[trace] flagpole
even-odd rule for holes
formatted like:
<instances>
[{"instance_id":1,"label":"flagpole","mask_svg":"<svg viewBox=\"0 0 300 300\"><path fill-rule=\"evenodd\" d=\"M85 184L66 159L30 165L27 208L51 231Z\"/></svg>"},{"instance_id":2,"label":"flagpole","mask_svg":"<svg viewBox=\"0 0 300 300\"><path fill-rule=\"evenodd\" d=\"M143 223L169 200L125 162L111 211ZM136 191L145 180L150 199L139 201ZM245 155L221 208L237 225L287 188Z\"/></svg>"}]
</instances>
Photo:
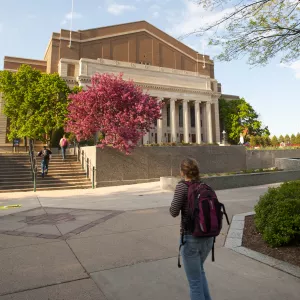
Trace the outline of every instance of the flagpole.
<instances>
[{"instance_id":1,"label":"flagpole","mask_svg":"<svg viewBox=\"0 0 300 300\"><path fill-rule=\"evenodd\" d=\"M73 16L74 4L74 0L72 0L72 6L71 13L70 28L70 37L69 48L71 48L72 44L72 34L73 20Z\"/></svg>"}]
</instances>

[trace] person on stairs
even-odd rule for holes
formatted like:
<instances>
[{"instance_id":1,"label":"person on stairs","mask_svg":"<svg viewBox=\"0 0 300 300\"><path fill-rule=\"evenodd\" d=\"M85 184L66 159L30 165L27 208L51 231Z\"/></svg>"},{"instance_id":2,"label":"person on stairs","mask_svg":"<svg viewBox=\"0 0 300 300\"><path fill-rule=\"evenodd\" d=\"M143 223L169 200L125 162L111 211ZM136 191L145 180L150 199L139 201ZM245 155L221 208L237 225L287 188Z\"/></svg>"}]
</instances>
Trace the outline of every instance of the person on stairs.
<instances>
[{"instance_id":1,"label":"person on stairs","mask_svg":"<svg viewBox=\"0 0 300 300\"><path fill-rule=\"evenodd\" d=\"M62 153L62 157L64 161L66 157L66 150L68 146L68 141L65 136L64 134L63 137L61 139L59 144L61 148Z\"/></svg>"},{"instance_id":2,"label":"person on stairs","mask_svg":"<svg viewBox=\"0 0 300 300\"><path fill-rule=\"evenodd\" d=\"M46 175L48 174L49 164L50 159L52 154L51 150L47 149L47 148L45 145L42 150L39 152L37 156L40 157L42 157L41 166L41 172L43 179L46 173Z\"/></svg>"}]
</instances>

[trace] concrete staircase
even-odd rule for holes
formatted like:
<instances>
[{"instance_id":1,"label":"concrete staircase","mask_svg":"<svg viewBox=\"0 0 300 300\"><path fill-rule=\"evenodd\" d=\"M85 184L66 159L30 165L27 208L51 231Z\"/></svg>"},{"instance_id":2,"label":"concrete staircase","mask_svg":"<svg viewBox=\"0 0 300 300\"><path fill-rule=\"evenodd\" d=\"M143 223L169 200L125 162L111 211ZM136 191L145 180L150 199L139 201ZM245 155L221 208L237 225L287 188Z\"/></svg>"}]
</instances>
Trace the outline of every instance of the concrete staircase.
<instances>
[{"instance_id":1,"label":"concrete staircase","mask_svg":"<svg viewBox=\"0 0 300 300\"><path fill-rule=\"evenodd\" d=\"M61 156L57 155L53 155L49 165L49 172L43 179L40 172L41 159L37 158L37 165L38 169L37 180L37 191L44 190L72 189L81 188L90 188L92 185L89 179L86 179L85 171L81 169L81 163L76 161L76 157L71 155L67 156L66 160L62 161ZM33 185L29 154L8 154L0 153L0 192L33 191Z\"/></svg>"}]
</instances>

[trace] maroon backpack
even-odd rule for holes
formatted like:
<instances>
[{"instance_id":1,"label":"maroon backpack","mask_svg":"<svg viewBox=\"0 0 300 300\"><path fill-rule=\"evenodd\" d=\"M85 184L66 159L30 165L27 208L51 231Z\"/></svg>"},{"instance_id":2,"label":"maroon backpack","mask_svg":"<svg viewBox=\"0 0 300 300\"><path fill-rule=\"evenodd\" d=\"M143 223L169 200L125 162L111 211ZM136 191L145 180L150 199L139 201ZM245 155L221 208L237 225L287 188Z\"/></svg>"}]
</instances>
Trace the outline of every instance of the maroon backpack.
<instances>
[{"instance_id":1,"label":"maroon backpack","mask_svg":"<svg viewBox=\"0 0 300 300\"><path fill-rule=\"evenodd\" d=\"M205 237L214 237L214 244L215 242L215 238L220 234L222 227L223 215L225 215L227 222L229 226L229 220L225 208L224 204L220 203L215 192L211 187L204 183L200 182L190 182L186 181L185 183L188 187L188 213L187 220L185 224L183 224L185 230L191 232L193 236L198 238ZM212 261L214 261L214 245L213 243L212 254ZM181 246L184 245L184 238L182 234ZM177 265L180 267L180 260Z\"/></svg>"}]
</instances>

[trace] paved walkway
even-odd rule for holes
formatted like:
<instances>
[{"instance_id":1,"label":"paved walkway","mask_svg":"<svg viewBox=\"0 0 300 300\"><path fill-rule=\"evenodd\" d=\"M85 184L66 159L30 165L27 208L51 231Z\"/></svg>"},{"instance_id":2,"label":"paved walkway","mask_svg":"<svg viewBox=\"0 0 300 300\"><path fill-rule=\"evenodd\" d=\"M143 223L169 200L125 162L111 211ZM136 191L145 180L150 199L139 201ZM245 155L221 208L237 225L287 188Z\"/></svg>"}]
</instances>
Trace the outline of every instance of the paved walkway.
<instances>
[{"instance_id":1,"label":"paved walkway","mask_svg":"<svg viewBox=\"0 0 300 300\"><path fill-rule=\"evenodd\" d=\"M168 209L172 196L170 192L161 192L158 183L150 183L131 186L101 188L94 190L80 190L26 193L0 194L0 205L22 204L21 208L0 211L0 300L90 300L94 299L105 300L180 300L189 299L187 283L183 269L177 269L177 260L179 220L169 217ZM280 299L293 300L299 299L300 287L299 279L231 251L223 247L227 227L225 225L222 236L218 239L216 253L216 262L212 263L209 257L206 267L213 300L251 300L256 299L269 300ZM225 203L230 216L234 214L251 211L260 195L267 191L267 186L218 191L221 202Z\"/></svg>"}]
</instances>

